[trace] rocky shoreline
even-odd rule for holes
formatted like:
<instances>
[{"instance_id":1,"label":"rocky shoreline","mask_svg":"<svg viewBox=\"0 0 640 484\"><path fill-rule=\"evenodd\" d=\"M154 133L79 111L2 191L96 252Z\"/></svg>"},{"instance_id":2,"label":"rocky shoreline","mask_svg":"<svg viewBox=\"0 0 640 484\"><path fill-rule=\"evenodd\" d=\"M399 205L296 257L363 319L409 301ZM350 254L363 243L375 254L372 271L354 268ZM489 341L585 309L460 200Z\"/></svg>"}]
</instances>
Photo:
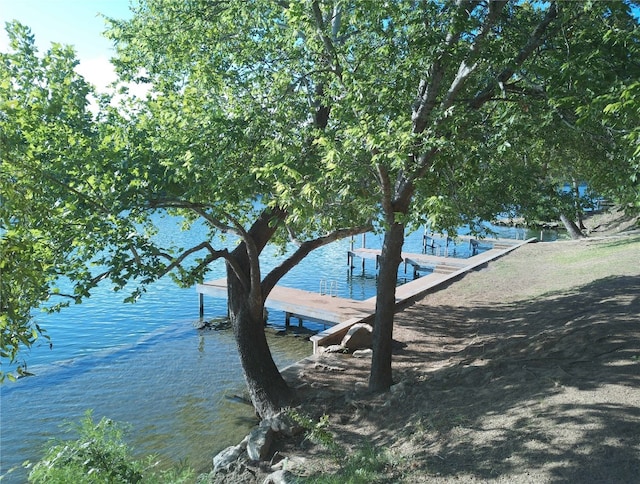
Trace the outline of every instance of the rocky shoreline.
<instances>
[{"instance_id":1,"label":"rocky shoreline","mask_svg":"<svg viewBox=\"0 0 640 484\"><path fill-rule=\"evenodd\" d=\"M228 447L213 457L213 470L208 474L202 474L198 479L198 484L241 483L261 482L265 484L293 484L297 478L292 469L304 470L305 458L297 455L285 455L273 447L275 442L296 439L303 442L305 432L309 431L296 420L297 410L294 409L263 420L249 432L239 444ZM335 354L350 355L354 358L371 358L372 327L364 322L353 326L339 344L324 348L320 358L312 356L306 358L284 369L283 373L297 376L307 368L330 372L345 371L343 367L322 362L322 354L327 355Z\"/></svg>"}]
</instances>

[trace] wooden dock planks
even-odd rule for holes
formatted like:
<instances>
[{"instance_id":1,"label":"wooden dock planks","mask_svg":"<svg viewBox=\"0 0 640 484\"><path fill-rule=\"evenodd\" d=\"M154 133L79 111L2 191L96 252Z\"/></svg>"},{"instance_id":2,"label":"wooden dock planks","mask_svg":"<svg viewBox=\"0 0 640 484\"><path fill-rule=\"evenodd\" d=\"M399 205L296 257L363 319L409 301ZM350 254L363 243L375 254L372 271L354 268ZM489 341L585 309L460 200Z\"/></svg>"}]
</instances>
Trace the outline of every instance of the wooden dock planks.
<instances>
[{"instance_id":1,"label":"wooden dock planks","mask_svg":"<svg viewBox=\"0 0 640 484\"><path fill-rule=\"evenodd\" d=\"M475 256L466 259L453 257L424 254L407 253L403 252L401 256L406 271L407 266L412 266L414 271L414 275L421 270L430 270L434 273L450 274L466 267L473 258L496 249L501 250L505 250L513 246L518 244L518 241L506 240L507 241L490 239L489 242L494 247ZM360 248L348 251L349 264L353 269L353 259L358 258L365 260L376 260L376 269L381 252L380 249Z\"/></svg>"},{"instance_id":2,"label":"wooden dock planks","mask_svg":"<svg viewBox=\"0 0 640 484\"><path fill-rule=\"evenodd\" d=\"M353 318L367 319L375 310L375 302L354 300L328 295L322 295L313 292L276 285L267 298L265 306L271 310L283 311L289 316L326 323L337 324ZM201 294L222 298L227 298L226 278L197 284L196 290Z\"/></svg>"},{"instance_id":3,"label":"wooden dock planks","mask_svg":"<svg viewBox=\"0 0 640 484\"><path fill-rule=\"evenodd\" d=\"M332 324L333 326L311 337L315 354L320 346L337 342L353 324L364 321L371 321L375 314L376 297L361 301L341 298L283 286L276 286L269 295L266 302L266 308L285 312L287 325L291 316L302 319ZM446 264L450 270L432 273L396 287L396 311L400 311L444 283L493 260L525 244L537 240L533 238L526 240L499 240L491 249L466 259L403 253L403 260L410 260L420 264ZM196 290L200 294L201 316L203 311L202 302L203 295L223 298L227 297L226 279L220 279L196 285ZM377 259L381 253L377 249L355 249L349 253L365 259Z\"/></svg>"}]
</instances>

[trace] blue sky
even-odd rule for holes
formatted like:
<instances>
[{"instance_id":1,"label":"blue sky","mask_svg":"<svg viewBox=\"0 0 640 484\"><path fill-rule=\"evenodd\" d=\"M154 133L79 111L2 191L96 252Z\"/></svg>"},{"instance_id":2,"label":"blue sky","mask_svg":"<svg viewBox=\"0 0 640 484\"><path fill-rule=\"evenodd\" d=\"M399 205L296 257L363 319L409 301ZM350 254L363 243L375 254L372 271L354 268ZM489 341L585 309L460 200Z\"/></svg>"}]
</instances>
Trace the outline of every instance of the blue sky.
<instances>
[{"instance_id":1,"label":"blue sky","mask_svg":"<svg viewBox=\"0 0 640 484\"><path fill-rule=\"evenodd\" d=\"M0 21L1 25L0 42L0 51L7 51L8 41L4 28L5 22L15 19L30 27L40 51L46 51L53 41L73 46L81 63L78 69L88 80L101 88L116 78L107 60L114 54L111 43L101 35L105 28L105 22L99 13L115 18L129 18L129 0L0 0Z\"/></svg>"}]
</instances>

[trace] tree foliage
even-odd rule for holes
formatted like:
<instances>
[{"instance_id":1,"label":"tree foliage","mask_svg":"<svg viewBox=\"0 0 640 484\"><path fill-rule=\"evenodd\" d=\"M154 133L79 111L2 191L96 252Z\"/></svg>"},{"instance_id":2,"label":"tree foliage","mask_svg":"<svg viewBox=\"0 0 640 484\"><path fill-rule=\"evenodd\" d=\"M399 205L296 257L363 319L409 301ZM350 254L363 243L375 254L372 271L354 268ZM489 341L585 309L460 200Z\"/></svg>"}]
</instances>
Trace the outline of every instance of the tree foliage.
<instances>
[{"instance_id":1,"label":"tree foliage","mask_svg":"<svg viewBox=\"0 0 640 484\"><path fill-rule=\"evenodd\" d=\"M9 154L4 160L3 181L12 188L6 191L3 243L9 250L21 234L20 265L11 268L12 280L5 276L7 304L22 304L20 322L11 305L5 314L7 333L2 345L13 360L21 344L29 348L35 335L29 310L43 304L55 293L77 302L90 295L93 286L108 278L116 291L133 282L135 290L126 300L135 301L155 279L170 274L179 284L190 286L202 280L214 260L223 259L239 290L230 293L230 305L240 346L247 348L242 357L253 361L258 376L270 375L271 385L285 394L287 389L270 357L262 326L264 301L276 282L312 250L337 239L369 229L373 209L351 204L351 190L363 190L362 186L351 187L328 174L308 135L316 129L312 116L320 108L295 106L310 123L297 130L285 131L276 116L266 116L264 100L243 109L241 97L253 98L236 76L237 87L208 73L178 74L179 58L174 58L174 72L146 72L154 81L153 94L146 99L129 99L117 107L105 98L95 118L88 110L89 87L72 71L75 63L71 50L63 48L66 65L52 64L49 52L42 59L34 54L33 39L24 27L13 25L14 51L4 57L7 110L3 141ZM185 230L198 222L208 229L206 237L187 248L159 240L153 218L166 213L181 216ZM284 261L263 278L259 257L267 242L284 246L293 240L295 246ZM21 288L16 279L33 273L39 294L31 301L19 298ZM240 246L218 245L221 234L236 234ZM19 191L38 191L36 203L22 202ZM74 290L64 295L57 288L62 277ZM29 251L53 251L45 257L29 258ZM41 72L37 83L28 76L32 71ZM249 108L261 112L254 123ZM267 406L276 396L261 397ZM35 88L40 97L28 100ZM255 403L262 414L270 410ZM32 225L42 229L41 233L31 230ZM47 264L48 273L38 264Z\"/></svg>"},{"instance_id":2,"label":"tree foliage","mask_svg":"<svg viewBox=\"0 0 640 484\"><path fill-rule=\"evenodd\" d=\"M34 128L39 138L5 138L16 161L9 162L10 174L22 166L34 167L47 176L22 177L12 190L43 188L42 207L60 207L60 217L53 216L43 241L28 246L53 248L50 278L39 278L40 304L60 271L74 281L73 298L84 297L100 279L109 278L118 289L133 279L138 285L134 300L150 282L169 273L184 286L203 279L212 261L223 258L228 268L230 309L245 371L271 359L261 330L263 302L278 280L314 248L371 226L385 232L378 297L372 390L385 389L391 382L390 362L396 275L405 228L428 222L434 229L451 230L509 210L531 216L562 213L576 205L558 195L559 183L581 181L623 200L637 200L637 67L638 26L627 2L458 1L296 0L285 2L273 0L139 0L129 20L110 19L107 34L118 48L115 62L122 80L149 85L149 96L114 106L105 101L95 120L86 113L86 89L74 73L48 79L39 86L62 84L75 111L53 110L52 125L64 129L52 151L41 124ZM202 222L208 229L208 236L191 247L164 247L154 237L153 213L180 214L186 226ZM5 88L30 93L29 68L47 69L24 48L15 59L6 57ZM259 374L247 377L259 410L272 411L280 404L266 386L268 380L284 392L286 385L275 378L275 365L268 364L268 379L258 383ZM267 243L298 244L284 263L263 276L259 257ZM234 233L240 242L236 248L214 246L220 233ZM91 229L66 239L69 221ZM9 77L10 63L25 64L25 75ZM37 103L44 111L61 103L42 96ZM15 117L4 117L9 133L15 133ZM22 237L35 237L21 221ZM16 214L29 208L15 205Z\"/></svg>"},{"instance_id":3,"label":"tree foliage","mask_svg":"<svg viewBox=\"0 0 640 484\"><path fill-rule=\"evenodd\" d=\"M46 305L49 310L56 310L82 294L88 275L75 240L81 240L89 212L80 196L72 205L63 201L56 195L61 192L78 192L82 190L81 182L73 175L91 163L91 158L96 151L95 132L87 106L87 96L92 89L74 71L76 61L70 48L55 44L41 57L36 50L33 37L27 27L12 22L7 29L10 38L12 53L0 53L0 200L0 323L2 334L2 358L15 362L20 345L31 346L43 332L31 317L31 309ZM57 281L63 276L75 281L74 291L65 298L57 288ZM19 373L25 366L18 366Z\"/></svg>"}]
</instances>

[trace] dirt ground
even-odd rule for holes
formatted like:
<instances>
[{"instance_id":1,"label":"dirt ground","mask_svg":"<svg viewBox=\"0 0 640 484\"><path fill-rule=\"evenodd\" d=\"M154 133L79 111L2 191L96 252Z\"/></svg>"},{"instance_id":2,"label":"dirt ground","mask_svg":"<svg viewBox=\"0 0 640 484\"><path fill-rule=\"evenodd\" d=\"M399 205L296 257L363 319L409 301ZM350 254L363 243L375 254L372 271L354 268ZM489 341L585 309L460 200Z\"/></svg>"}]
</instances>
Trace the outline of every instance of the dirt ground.
<instances>
[{"instance_id":1,"label":"dirt ground","mask_svg":"<svg viewBox=\"0 0 640 484\"><path fill-rule=\"evenodd\" d=\"M346 355L325 354L297 370L290 383L298 388L304 403L298 410L316 418L329 415L329 430L338 444L351 452L369 445L386 450L391 460L377 482L423 483L480 482L539 483L571 482L640 483L640 235L636 221L601 214L589 220L590 237L584 240L529 244L438 290L396 316L393 363L394 387L384 395L371 395L366 390L370 361ZM280 455L288 457L288 468L301 477L339 471L339 461L322 447L281 442Z\"/></svg>"}]
</instances>

